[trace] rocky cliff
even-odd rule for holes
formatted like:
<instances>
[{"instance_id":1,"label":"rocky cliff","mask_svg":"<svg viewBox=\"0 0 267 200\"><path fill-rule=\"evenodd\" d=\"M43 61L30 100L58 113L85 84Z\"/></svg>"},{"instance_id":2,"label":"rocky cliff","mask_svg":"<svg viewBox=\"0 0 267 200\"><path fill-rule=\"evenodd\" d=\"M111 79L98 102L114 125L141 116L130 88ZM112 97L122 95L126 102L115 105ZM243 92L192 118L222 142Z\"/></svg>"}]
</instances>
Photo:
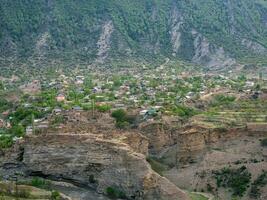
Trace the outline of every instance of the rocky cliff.
<instances>
[{"instance_id":1,"label":"rocky cliff","mask_svg":"<svg viewBox=\"0 0 267 200\"><path fill-rule=\"evenodd\" d=\"M148 138L149 155L158 159L165 164L169 166L175 166L179 168L186 166L191 163L199 162L210 148L216 148L217 144L222 144L226 142L247 136L252 136L257 138L266 135L266 130L265 128L266 124L256 123L248 123L247 126L242 127L230 128L211 127L204 125L200 125L193 123L188 123L184 125L181 124L177 121L173 121L170 123L164 120L163 121L144 124L140 126L140 132Z\"/></svg>"},{"instance_id":2,"label":"rocky cliff","mask_svg":"<svg viewBox=\"0 0 267 200\"><path fill-rule=\"evenodd\" d=\"M76 184L90 187L95 189L100 193L106 193L108 188L112 188L121 194L125 194L129 199L159 199L166 200L177 199L185 200L189 199L186 193L182 191L165 178L159 175L151 169L149 164L146 161L146 156L134 148L131 148L124 140L129 141L130 140L117 138L112 140L101 139L95 135L87 134L79 135L73 134L50 135L34 136L28 137L20 144L14 147L13 151L5 152L5 160L2 156L1 166L1 170L10 170L19 166L23 166L24 172L29 175L36 175L44 177L49 177L56 180L62 180L69 181ZM141 149L147 149L147 143L144 137Z\"/></svg>"}]
</instances>

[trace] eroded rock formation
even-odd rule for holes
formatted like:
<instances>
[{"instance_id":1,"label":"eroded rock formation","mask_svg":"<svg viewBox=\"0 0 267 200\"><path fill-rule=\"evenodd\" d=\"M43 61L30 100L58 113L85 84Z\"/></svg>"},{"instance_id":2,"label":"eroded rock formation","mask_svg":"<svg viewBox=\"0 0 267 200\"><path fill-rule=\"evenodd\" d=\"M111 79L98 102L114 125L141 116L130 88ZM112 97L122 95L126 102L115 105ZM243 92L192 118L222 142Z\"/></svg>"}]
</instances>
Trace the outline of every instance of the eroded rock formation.
<instances>
[{"instance_id":1,"label":"eroded rock formation","mask_svg":"<svg viewBox=\"0 0 267 200\"><path fill-rule=\"evenodd\" d=\"M85 134L81 135L73 134L46 134L48 135L33 136L27 137L17 148L13 149L12 153L5 153L10 157L2 162L2 166L9 162L9 164L16 163L16 165L19 163L23 164L25 171L29 174L33 174L52 178L58 180L64 180L94 188L100 193L105 193L107 188L111 187L122 192L130 199L167 199L174 200L178 199L185 200L189 199L186 193L178 188L168 180L154 172L146 161L145 149L147 149L147 142L145 138L138 139L138 135L132 138L118 137L111 140L106 140L98 137L92 134ZM143 148L127 145L129 141L134 141ZM140 149L139 153L136 149Z\"/></svg>"}]
</instances>

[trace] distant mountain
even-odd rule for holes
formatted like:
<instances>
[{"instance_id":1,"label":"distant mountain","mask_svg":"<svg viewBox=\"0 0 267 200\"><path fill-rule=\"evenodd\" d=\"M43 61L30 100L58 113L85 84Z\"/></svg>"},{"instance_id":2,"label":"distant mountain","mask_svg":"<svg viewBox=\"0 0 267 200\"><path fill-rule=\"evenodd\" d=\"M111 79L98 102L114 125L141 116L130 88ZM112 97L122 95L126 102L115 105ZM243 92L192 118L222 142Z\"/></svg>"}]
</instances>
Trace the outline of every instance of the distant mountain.
<instances>
[{"instance_id":1,"label":"distant mountain","mask_svg":"<svg viewBox=\"0 0 267 200\"><path fill-rule=\"evenodd\" d=\"M77 59L91 63L101 63L117 59L144 59L154 61L152 59L165 57L190 61L212 67L231 65L237 59L247 56L262 57L267 54L267 0L261 0L140 0L11 0L0 0L0 56L2 60L9 59L16 60L35 59L40 61L58 59Z\"/></svg>"}]
</instances>

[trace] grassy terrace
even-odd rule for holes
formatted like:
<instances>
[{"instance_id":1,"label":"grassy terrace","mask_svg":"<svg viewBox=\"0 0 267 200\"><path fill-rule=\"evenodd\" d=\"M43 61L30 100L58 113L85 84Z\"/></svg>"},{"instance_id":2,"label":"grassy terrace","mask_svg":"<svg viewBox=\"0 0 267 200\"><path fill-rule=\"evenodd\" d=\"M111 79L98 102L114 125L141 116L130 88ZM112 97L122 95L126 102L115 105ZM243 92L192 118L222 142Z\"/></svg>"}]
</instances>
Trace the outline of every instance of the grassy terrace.
<instances>
[{"instance_id":1,"label":"grassy terrace","mask_svg":"<svg viewBox=\"0 0 267 200\"><path fill-rule=\"evenodd\" d=\"M254 122L255 123L267 123L267 101L259 101L247 100L245 101L236 101L230 104L226 105L222 105L210 108L205 112L193 117L193 121L198 124L205 125L211 127L244 127L248 123Z\"/></svg>"},{"instance_id":2,"label":"grassy terrace","mask_svg":"<svg viewBox=\"0 0 267 200\"><path fill-rule=\"evenodd\" d=\"M190 196L192 200L209 200L209 199L201 194L195 193L190 193Z\"/></svg>"},{"instance_id":3,"label":"grassy terrace","mask_svg":"<svg viewBox=\"0 0 267 200\"><path fill-rule=\"evenodd\" d=\"M40 189L34 187L22 185L18 185L16 190L16 186L14 183L4 182L0 182L0 200L19 199L21 200L28 199L51 199L52 195L52 193L51 192Z\"/></svg>"}]
</instances>

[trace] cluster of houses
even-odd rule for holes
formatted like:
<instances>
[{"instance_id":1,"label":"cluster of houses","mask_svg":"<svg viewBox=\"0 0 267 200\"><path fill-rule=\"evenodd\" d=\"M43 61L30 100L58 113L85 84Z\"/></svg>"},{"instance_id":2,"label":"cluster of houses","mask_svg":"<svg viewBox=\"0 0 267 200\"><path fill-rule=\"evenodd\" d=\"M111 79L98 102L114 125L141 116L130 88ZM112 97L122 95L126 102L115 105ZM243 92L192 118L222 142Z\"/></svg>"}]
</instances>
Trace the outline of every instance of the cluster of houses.
<instances>
[{"instance_id":1,"label":"cluster of houses","mask_svg":"<svg viewBox=\"0 0 267 200\"><path fill-rule=\"evenodd\" d=\"M182 72L182 73L174 68L163 66L161 66L152 72L148 70L127 69L126 72L119 72L116 76L117 80L113 80L114 74L104 73L102 74L98 73L92 74L92 86L86 89L91 91L90 94L82 95L79 100L79 106L72 106L72 109L78 111L83 109L83 104L89 105L93 103L96 105L109 105L113 109L123 109L132 108L138 110L141 116L152 115L167 104L177 104L189 102L199 99L203 96L211 93L226 90L224 89L233 90L232 86L238 83L238 79L231 78L221 75L212 75L199 72L194 73L190 72ZM70 91L70 86L74 86L78 93L84 94L85 86L85 76L77 74L72 76L68 76L61 74L58 78L51 81L45 87L57 89L58 93L56 97L56 101L64 104L73 103L68 101L66 94ZM256 86L258 80L251 79L246 81L242 87L243 92L251 92ZM255 91L252 97L256 98L260 95L260 91ZM39 85L38 81L34 81L35 84ZM119 85L115 82L119 80ZM57 107L54 111L57 112Z\"/></svg>"},{"instance_id":2,"label":"cluster of houses","mask_svg":"<svg viewBox=\"0 0 267 200\"><path fill-rule=\"evenodd\" d=\"M133 107L147 109L156 102L156 106L161 106L165 103L182 103L188 100L199 98L216 90L224 88L233 89L231 86L239 81L222 75L211 75L200 72L194 74L191 72L183 72L181 73L174 68L164 67L166 66L159 66L152 74L150 70L139 70L133 69L133 71L127 70L127 73L119 72L121 73L117 75L122 77L129 76L129 79L122 79L120 87L114 87L114 82L112 79L112 75L108 74L98 75L100 74L95 75L93 81L92 93L96 95L96 101L100 101L112 104L112 106L116 108L127 107ZM62 84L69 80L73 80L78 87L82 87L85 77L78 75L73 78L69 78L65 76L61 76ZM251 79L246 81L243 87L243 91L250 91L254 89L258 80ZM58 94L57 99L58 102L62 102L66 101L66 97L63 92ZM186 92L182 93L176 92L176 87L184 88ZM197 85L192 77L199 77L201 83ZM106 96L112 93L115 98L111 100ZM90 95L83 98L89 102L90 102ZM153 83L157 83L154 86Z\"/></svg>"}]
</instances>

